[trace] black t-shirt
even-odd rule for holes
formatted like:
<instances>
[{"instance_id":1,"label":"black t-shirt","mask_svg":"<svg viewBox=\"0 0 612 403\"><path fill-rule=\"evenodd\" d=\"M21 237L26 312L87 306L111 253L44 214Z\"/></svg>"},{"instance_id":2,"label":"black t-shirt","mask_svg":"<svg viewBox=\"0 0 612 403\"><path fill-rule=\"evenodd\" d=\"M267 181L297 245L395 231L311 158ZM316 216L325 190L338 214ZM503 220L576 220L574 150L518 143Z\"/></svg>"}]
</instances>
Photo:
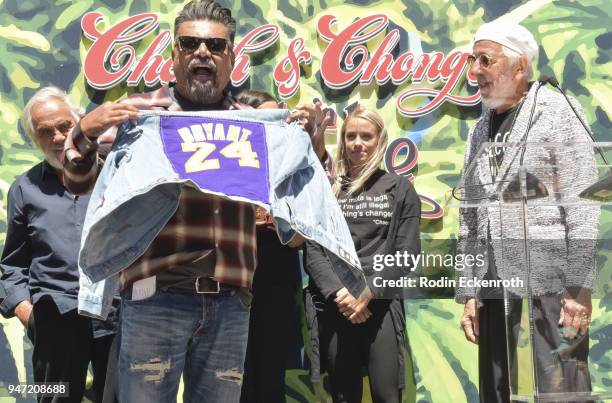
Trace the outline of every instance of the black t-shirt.
<instances>
[{"instance_id":1,"label":"black t-shirt","mask_svg":"<svg viewBox=\"0 0 612 403\"><path fill-rule=\"evenodd\" d=\"M287 246L281 244L274 228L273 222L269 214L264 209L257 207L256 212L257 252L257 265L254 276L253 285L255 287L266 285L298 285L301 276L298 249Z\"/></svg>"},{"instance_id":2,"label":"black t-shirt","mask_svg":"<svg viewBox=\"0 0 612 403\"><path fill-rule=\"evenodd\" d=\"M393 191L397 182L395 177L379 169L365 184L363 190L354 195L350 196L346 193L350 183L346 181L338 197L338 201L348 225L356 250L364 269L371 264L371 260L376 252L386 240L393 211L394 196Z\"/></svg>"},{"instance_id":3,"label":"black t-shirt","mask_svg":"<svg viewBox=\"0 0 612 403\"><path fill-rule=\"evenodd\" d=\"M491 118L491 122L489 134L489 141L494 142L506 142L510 133L515 116L519 107L518 105L500 114L494 112ZM503 147L494 147L492 151L497 167L495 170L495 174L503 161L504 151Z\"/></svg>"},{"instance_id":4,"label":"black t-shirt","mask_svg":"<svg viewBox=\"0 0 612 403\"><path fill-rule=\"evenodd\" d=\"M511 131L516 114L520 104L502 113L492 113L489 137L491 142L506 142ZM496 166L493 171L496 175L503 161L504 151L503 147L494 147L492 151L495 161ZM496 288L481 289L481 298L485 299L490 298L498 298L500 295L500 289ZM493 260L491 260L486 274L485 279L498 279L496 268ZM492 249L489 255L491 259L493 259Z\"/></svg>"}]
</instances>

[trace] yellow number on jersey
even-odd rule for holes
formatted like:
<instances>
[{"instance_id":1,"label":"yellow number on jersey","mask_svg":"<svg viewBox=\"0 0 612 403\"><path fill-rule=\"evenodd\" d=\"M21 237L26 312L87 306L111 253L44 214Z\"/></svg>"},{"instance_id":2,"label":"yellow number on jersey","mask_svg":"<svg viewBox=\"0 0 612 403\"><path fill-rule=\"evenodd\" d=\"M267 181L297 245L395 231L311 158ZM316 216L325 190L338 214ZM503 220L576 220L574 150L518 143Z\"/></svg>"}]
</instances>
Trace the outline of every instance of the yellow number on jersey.
<instances>
[{"instance_id":1,"label":"yellow number on jersey","mask_svg":"<svg viewBox=\"0 0 612 403\"><path fill-rule=\"evenodd\" d=\"M182 143L182 152L195 152L187 161L185 164L185 169L186 173L192 173L207 170L215 170L220 168L219 159L213 159L207 160L206 158L217 148L214 144L206 142L195 142L193 143Z\"/></svg>"},{"instance_id":2,"label":"yellow number on jersey","mask_svg":"<svg viewBox=\"0 0 612 403\"><path fill-rule=\"evenodd\" d=\"M227 158L233 158L238 159L239 166L244 167L248 167L259 168L260 166L257 153L253 151L251 145L250 141L236 141L238 142L233 142L228 145L221 150L220 153Z\"/></svg>"}]
</instances>

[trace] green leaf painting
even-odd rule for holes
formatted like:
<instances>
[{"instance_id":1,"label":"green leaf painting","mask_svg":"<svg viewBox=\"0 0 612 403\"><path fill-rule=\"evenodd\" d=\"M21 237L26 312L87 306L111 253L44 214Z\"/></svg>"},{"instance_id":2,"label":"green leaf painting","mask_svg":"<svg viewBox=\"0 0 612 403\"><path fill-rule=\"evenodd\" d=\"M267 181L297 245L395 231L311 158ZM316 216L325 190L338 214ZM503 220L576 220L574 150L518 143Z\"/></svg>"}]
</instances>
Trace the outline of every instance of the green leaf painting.
<instances>
[{"instance_id":1,"label":"green leaf painting","mask_svg":"<svg viewBox=\"0 0 612 403\"><path fill-rule=\"evenodd\" d=\"M534 69L534 78L541 74L554 75L568 92L580 101L598 141L612 141L612 84L612 37L611 26L612 4L611 0L378 0L220 0L231 9L238 23L238 39L265 23L277 24L281 30L278 45L251 56L250 77L243 86L279 95L272 73L277 64L287 55L288 44L300 36L312 55L311 65L302 65L300 89L285 103L291 108L318 98L338 114L338 128L341 124L344 109L355 102L378 111L386 122L391 139L409 138L417 145L419 154L414 183L416 190L443 205L446 196L459 177L467 134L480 115L480 106L465 107L447 103L423 116L409 119L398 113L395 102L399 92L418 83L355 85L343 90L329 90L320 76L321 57L327 45L317 33L317 22L323 15L334 15L338 19L334 28L337 32L359 18L378 13L386 14L390 21L388 29L368 42L368 50L374 52L390 28L399 29L402 52L417 47L424 52L439 51L446 54L456 50L469 52L474 32L483 23L496 20L519 22L531 31L540 45L539 57ZM106 17L99 27L102 31L130 16L148 11L159 15L159 30L135 45L136 54L142 54L160 30L172 30L174 19L185 0L85 0L81 1L57 0L36 1L0 0L0 248L6 236L7 191L14 178L41 160L41 153L34 149L20 122L22 108L37 89L52 84L64 89L87 110L107 100L119 100L133 92L147 90L142 82L137 88L120 84L106 91L95 90L88 85L83 72L83 60L93 41L83 36L80 19L86 12L97 11ZM478 402L477 348L466 341L458 324L463 307L449 299L406 300L406 313L409 348L405 402ZM612 389L612 263L612 242L605 243L612 236L612 214L603 210L600 232L605 246L597 259L601 269L594 309L589 368L594 388L605 391ZM0 319L0 402L34 401L30 398L8 395L7 384L32 382L31 347L18 320ZM287 371L287 399L291 402L331 402L322 384L311 385L306 368ZM432 245L438 240L456 239L458 226L457 211L449 209L440 220L423 220L422 238ZM465 96L476 90L464 82L453 93ZM330 151L335 150L336 134L331 130L325 140ZM425 81L418 86L440 88L443 82L429 83ZM171 56L168 48L163 55Z\"/></svg>"}]
</instances>

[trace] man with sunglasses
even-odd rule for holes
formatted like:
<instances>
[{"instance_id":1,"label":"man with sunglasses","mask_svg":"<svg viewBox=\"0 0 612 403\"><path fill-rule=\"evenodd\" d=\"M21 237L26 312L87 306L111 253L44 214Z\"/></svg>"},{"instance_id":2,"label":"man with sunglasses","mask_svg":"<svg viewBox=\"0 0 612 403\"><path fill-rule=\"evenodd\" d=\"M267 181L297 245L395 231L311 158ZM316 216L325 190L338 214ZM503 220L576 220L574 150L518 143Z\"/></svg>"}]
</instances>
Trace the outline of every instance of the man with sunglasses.
<instances>
[{"instance_id":1,"label":"man with sunglasses","mask_svg":"<svg viewBox=\"0 0 612 403\"><path fill-rule=\"evenodd\" d=\"M591 312L590 294L595 282L595 247L600 209L576 205L560 208L533 207L528 210L528 230L531 237L528 248L537 252L532 257L529 291L533 296L533 317L537 324L535 336L537 386L540 393L579 391L590 391L590 382L587 365L588 347L588 328ZM562 95L547 89L539 82L530 82L532 64L538 53L538 47L531 33L521 25L493 22L479 28L474 39L473 54L469 56L470 71L477 81L484 106L483 115L468 135L464 165L464 173L484 142L539 142L562 143L588 141L588 136ZM510 402L510 376L516 364L514 355L515 343L510 342L510 363L505 333L516 336L520 325L521 299L503 300L503 289L461 287L456 290L456 300L465 305L461 325L468 340L479 345L479 386L481 402ZM467 267L459 276L469 279L510 280L511 275L519 273L526 286L528 280L522 271L512 272L522 257L521 253L511 255L522 247L521 207L503 206L461 209L458 253L487 254L489 265ZM563 149L546 156L528 147L524 153L524 164L533 167L555 164L558 171L550 182L558 186L557 192L569 192L586 188L597 176L592 152ZM484 184L511 179L518 171L522 158L512 149L495 148L488 162L479 162L479 178ZM525 296L525 288L505 290L515 296ZM511 329L506 330L505 309L510 315ZM582 110L576 100L571 100L584 120ZM500 216L505 221L503 231ZM505 242L502 254L501 239ZM570 349L563 345L569 341ZM518 371L530 371L527 367Z\"/></svg>"},{"instance_id":2,"label":"man with sunglasses","mask_svg":"<svg viewBox=\"0 0 612 403\"><path fill-rule=\"evenodd\" d=\"M239 402L248 332L251 284L255 267L256 245L255 209L252 205L205 194L190 187L183 186L178 209L142 257L120 273L120 285L124 300L121 320L118 377L119 401L124 402L160 402L175 401L181 375L185 383L183 401ZM64 179L68 188L80 193L92 187L98 174L96 149L99 142L112 141L118 124L139 117L138 109L153 109L173 111L206 111L244 108L227 91L235 56L232 49L237 25L228 9L213 1L193 1L184 6L175 20L174 33L175 41L172 53L176 81L153 92L133 95L121 103L105 103L85 116L68 141L64 166ZM287 118L300 121L310 133L322 118L320 106L303 106ZM324 152L321 133L319 129L313 141L320 157Z\"/></svg>"}]
</instances>

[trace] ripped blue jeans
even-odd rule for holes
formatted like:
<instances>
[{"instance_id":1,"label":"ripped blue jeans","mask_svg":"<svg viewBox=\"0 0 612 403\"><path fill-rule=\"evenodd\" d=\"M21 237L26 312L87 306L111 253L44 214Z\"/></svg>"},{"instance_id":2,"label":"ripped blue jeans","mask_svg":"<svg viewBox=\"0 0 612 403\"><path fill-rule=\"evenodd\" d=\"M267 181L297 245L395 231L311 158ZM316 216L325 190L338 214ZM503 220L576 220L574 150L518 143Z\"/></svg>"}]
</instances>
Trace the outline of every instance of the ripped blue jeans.
<instances>
[{"instance_id":1,"label":"ripped blue jeans","mask_svg":"<svg viewBox=\"0 0 612 403\"><path fill-rule=\"evenodd\" d=\"M225 290L218 294L198 294L167 292L158 289L154 295L146 299L133 301L123 297L122 306L118 376L119 401L133 403L176 402L180 378L182 373L184 384L183 402L217 402L238 403L240 399L244 360L248 334L250 303L250 296L245 289Z\"/></svg>"}]
</instances>

